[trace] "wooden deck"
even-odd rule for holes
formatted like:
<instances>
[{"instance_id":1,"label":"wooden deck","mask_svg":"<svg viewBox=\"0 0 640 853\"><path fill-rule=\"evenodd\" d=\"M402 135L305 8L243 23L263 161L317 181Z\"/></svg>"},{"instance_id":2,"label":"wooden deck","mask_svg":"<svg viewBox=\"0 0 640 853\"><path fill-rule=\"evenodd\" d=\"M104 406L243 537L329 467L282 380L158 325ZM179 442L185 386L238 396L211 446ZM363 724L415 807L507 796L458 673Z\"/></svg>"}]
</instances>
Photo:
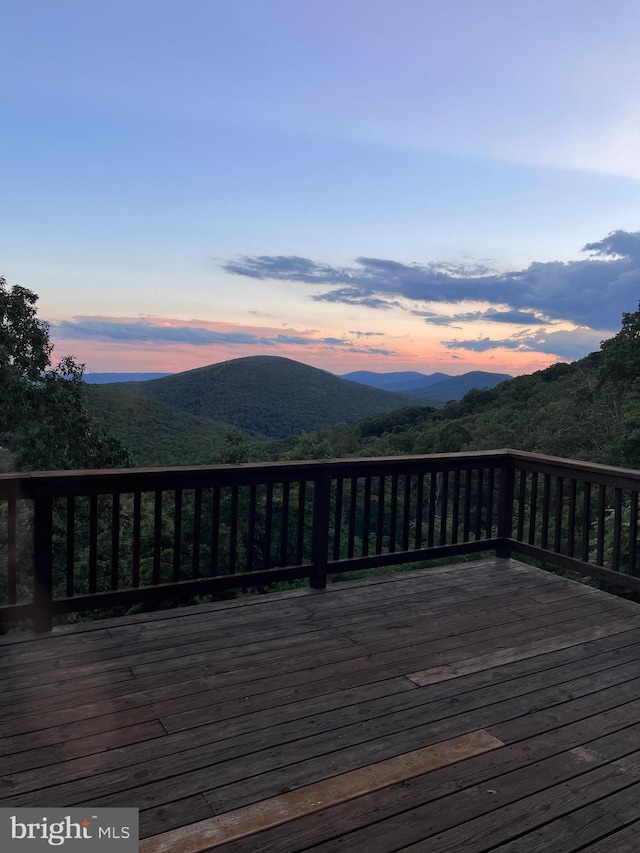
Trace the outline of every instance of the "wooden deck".
<instances>
[{"instance_id":1,"label":"wooden deck","mask_svg":"<svg viewBox=\"0 0 640 853\"><path fill-rule=\"evenodd\" d=\"M640 841L640 606L514 561L493 559L334 585L324 591L302 590L56 629L51 635L0 638L0 756L0 806L134 806L140 808L142 851L249 853L448 851L636 853Z\"/></svg>"}]
</instances>

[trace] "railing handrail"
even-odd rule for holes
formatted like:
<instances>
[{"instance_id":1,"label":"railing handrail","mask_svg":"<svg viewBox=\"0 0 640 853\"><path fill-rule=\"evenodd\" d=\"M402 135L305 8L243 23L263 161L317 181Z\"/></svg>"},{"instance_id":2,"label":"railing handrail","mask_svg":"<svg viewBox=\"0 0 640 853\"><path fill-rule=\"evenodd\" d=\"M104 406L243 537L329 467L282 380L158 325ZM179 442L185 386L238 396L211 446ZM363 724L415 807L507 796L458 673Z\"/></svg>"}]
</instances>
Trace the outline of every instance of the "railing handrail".
<instances>
[{"instance_id":1,"label":"railing handrail","mask_svg":"<svg viewBox=\"0 0 640 853\"><path fill-rule=\"evenodd\" d=\"M266 462L114 469L98 469L8 473L0 475L0 499L15 498L34 498L40 495L51 497L64 497L71 495L110 494L115 486L124 480L128 488L117 488L121 492L154 490L171 481L170 487L187 488L187 482L197 486L221 481L248 484L278 477L294 482L300 479L299 473L304 473L307 479L312 479L312 475L330 469L340 476L364 475L368 469L379 471L387 467L390 473L418 467L437 468L443 462L449 462L452 470L464 467L470 462L476 461L499 466L505 462L510 451L504 450L375 457L351 457L324 459Z\"/></svg>"},{"instance_id":2,"label":"railing handrail","mask_svg":"<svg viewBox=\"0 0 640 853\"><path fill-rule=\"evenodd\" d=\"M635 482L640 481L640 470L587 461L507 448L493 450L373 457L339 457L323 459L291 460L270 462L222 463L192 466L162 466L137 468L15 472L0 473L0 499L14 497L19 492L21 496L30 497L41 489L53 497L52 486L59 484L75 491L75 482L81 482L85 488L90 483L104 483L108 490L111 480L125 478L143 486L167 476L198 479L217 472L224 474L249 472L293 474L304 469L311 473L330 467L337 470L352 468L360 470L369 467L387 466L398 469L418 465L436 465L443 461L457 462L472 461L493 462L496 466L512 462L523 462L551 469L593 474L606 478ZM64 490L61 495L70 493Z\"/></svg>"}]
</instances>

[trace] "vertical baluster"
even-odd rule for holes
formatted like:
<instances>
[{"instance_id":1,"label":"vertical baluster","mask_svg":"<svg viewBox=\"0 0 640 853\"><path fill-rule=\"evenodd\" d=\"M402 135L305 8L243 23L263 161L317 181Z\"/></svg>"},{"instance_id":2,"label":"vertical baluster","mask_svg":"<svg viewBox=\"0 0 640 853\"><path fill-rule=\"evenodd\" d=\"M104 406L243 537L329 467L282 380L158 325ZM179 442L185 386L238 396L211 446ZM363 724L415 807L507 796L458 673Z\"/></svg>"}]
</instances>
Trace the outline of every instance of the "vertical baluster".
<instances>
[{"instance_id":1,"label":"vertical baluster","mask_svg":"<svg viewBox=\"0 0 640 853\"><path fill-rule=\"evenodd\" d=\"M629 555L628 570L629 574L635 576L637 572L636 562L637 558L637 544L638 522L638 491L631 491L630 506L629 550Z\"/></svg>"},{"instance_id":2,"label":"vertical baluster","mask_svg":"<svg viewBox=\"0 0 640 853\"><path fill-rule=\"evenodd\" d=\"M567 553L569 557L573 557L575 552L575 538L576 516L577 483L575 478L571 478L569 484L569 501L568 524L567 549Z\"/></svg>"},{"instance_id":3,"label":"vertical baluster","mask_svg":"<svg viewBox=\"0 0 640 853\"><path fill-rule=\"evenodd\" d=\"M605 528L606 506L606 486L600 484L598 492L598 505L597 528L597 537L596 564L603 567L604 561L604 548Z\"/></svg>"},{"instance_id":4,"label":"vertical baluster","mask_svg":"<svg viewBox=\"0 0 640 853\"><path fill-rule=\"evenodd\" d=\"M347 554L347 558L352 558L354 554L355 524L356 514L358 481L356 477L352 477L350 480L350 493L349 508L348 531Z\"/></svg>"},{"instance_id":5,"label":"vertical baluster","mask_svg":"<svg viewBox=\"0 0 640 853\"><path fill-rule=\"evenodd\" d=\"M549 516L550 514L550 474L545 474L543 478L542 518L541 545L542 549L548 549Z\"/></svg>"},{"instance_id":6,"label":"vertical baluster","mask_svg":"<svg viewBox=\"0 0 640 853\"><path fill-rule=\"evenodd\" d=\"M297 547L296 564L301 565L304 561L304 544L305 522L306 494L307 481L299 481L299 488L298 511L297 538Z\"/></svg>"},{"instance_id":7,"label":"vertical baluster","mask_svg":"<svg viewBox=\"0 0 640 853\"><path fill-rule=\"evenodd\" d=\"M461 472L457 469L454 473L452 507L452 535L451 539L453 545L458 543L459 529L459 514L460 492L460 486Z\"/></svg>"},{"instance_id":8,"label":"vertical baluster","mask_svg":"<svg viewBox=\"0 0 640 853\"><path fill-rule=\"evenodd\" d=\"M236 484L231 487L231 511L229 537L229 565L228 570L229 574L236 574L238 527L238 516L239 488Z\"/></svg>"},{"instance_id":9,"label":"vertical baluster","mask_svg":"<svg viewBox=\"0 0 640 853\"><path fill-rule=\"evenodd\" d=\"M447 532L448 510L448 488L449 472L445 469L442 474L441 499L440 529L439 542L440 546L446 544Z\"/></svg>"},{"instance_id":10,"label":"vertical baluster","mask_svg":"<svg viewBox=\"0 0 640 853\"><path fill-rule=\"evenodd\" d=\"M17 522L16 503L15 499L11 498L8 500L7 513L7 565L8 587L8 600L9 604L15 604L17 601L17 572L16 549L16 530Z\"/></svg>"},{"instance_id":11,"label":"vertical baluster","mask_svg":"<svg viewBox=\"0 0 640 853\"><path fill-rule=\"evenodd\" d=\"M263 568L268 570L271 566L272 531L273 509L273 493L274 487L273 482L268 482L266 486L265 521L264 530L264 541Z\"/></svg>"},{"instance_id":12,"label":"vertical baluster","mask_svg":"<svg viewBox=\"0 0 640 853\"><path fill-rule=\"evenodd\" d=\"M288 544L289 522L290 492L290 483L286 482L282 484L282 499L280 537L280 566L288 566Z\"/></svg>"},{"instance_id":13,"label":"vertical baluster","mask_svg":"<svg viewBox=\"0 0 640 853\"><path fill-rule=\"evenodd\" d=\"M402 540L402 551L409 551L410 515L411 517L411 475L407 472L404 476L403 507Z\"/></svg>"},{"instance_id":14,"label":"vertical baluster","mask_svg":"<svg viewBox=\"0 0 640 853\"><path fill-rule=\"evenodd\" d=\"M491 538L493 535L493 519L495 472L495 468L489 467L487 474L487 483L486 518L486 538Z\"/></svg>"},{"instance_id":15,"label":"vertical baluster","mask_svg":"<svg viewBox=\"0 0 640 853\"><path fill-rule=\"evenodd\" d=\"M91 594L95 593L97 589L97 536L98 532L97 513L97 495L93 493L90 497L89 526L89 580L88 589Z\"/></svg>"},{"instance_id":16,"label":"vertical baluster","mask_svg":"<svg viewBox=\"0 0 640 853\"><path fill-rule=\"evenodd\" d=\"M33 591L34 611L34 628L36 632L47 632L52 630L53 568L52 541L53 534L52 513L52 498L38 496L34 502L34 587Z\"/></svg>"},{"instance_id":17,"label":"vertical baluster","mask_svg":"<svg viewBox=\"0 0 640 853\"><path fill-rule=\"evenodd\" d=\"M254 567L255 537L256 531L256 512L257 490L256 484L251 484L249 490L249 508L247 538L246 561L246 571L252 571Z\"/></svg>"},{"instance_id":18,"label":"vertical baluster","mask_svg":"<svg viewBox=\"0 0 640 853\"><path fill-rule=\"evenodd\" d=\"M202 510L202 491L201 487L197 487L194 491L194 510L192 540L192 578L198 578L200 574L200 556L201 534Z\"/></svg>"},{"instance_id":19,"label":"vertical baluster","mask_svg":"<svg viewBox=\"0 0 640 853\"><path fill-rule=\"evenodd\" d=\"M378 501L376 527L376 554L381 554L382 552L384 528L385 510L385 476L381 474L378 478L378 492L377 499Z\"/></svg>"},{"instance_id":20,"label":"vertical baluster","mask_svg":"<svg viewBox=\"0 0 640 853\"><path fill-rule=\"evenodd\" d=\"M518 508L517 521L517 541L524 541L525 506L526 498L527 473L524 469L520 469L519 474Z\"/></svg>"},{"instance_id":21,"label":"vertical baluster","mask_svg":"<svg viewBox=\"0 0 640 853\"><path fill-rule=\"evenodd\" d=\"M556 485L554 531L554 550L557 554L561 552L562 536L562 524L564 497L564 484L563 477L558 476L556 479Z\"/></svg>"},{"instance_id":22,"label":"vertical baluster","mask_svg":"<svg viewBox=\"0 0 640 853\"><path fill-rule=\"evenodd\" d=\"M333 544L332 559L335 561L340 559L341 553L342 520L343 504L343 477L337 477L335 483L335 504L334 527Z\"/></svg>"},{"instance_id":23,"label":"vertical baluster","mask_svg":"<svg viewBox=\"0 0 640 853\"><path fill-rule=\"evenodd\" d=\"M620 488L616 487L614 491L614 528L613 537L612 560L612 564L611 568L615 571L620 571L620 565L621 538L622 518L622 492Z\"/></svg>"},{"instance_id":24,"label":"vertical baluster","mask_svg":"<svg viewBox=\"0 0 640 853\"><path fill-rule=\"evenodd\" d=\"M530 505L529 520L528 543L532 545L535 544L537 513L538 483L538 473L534 471L531 477L531 486Z\"/></svg>"},{"instance_id":25,"label":"vertical baluster","mask_svg":"<svg viewBox=\"0 0 640 853\"><path fill-rule=\"evenodd\" d=\"M480 467L477 472L477 492L476 515L475 536L475 540L478 541L482 538L482 520L484 501L484 470Z\"/></svg>"},{"instance_id":26,"label":"vertical baluster","mask_svg":"<svg viewBox=\"0 0 640 853\"><path fill-rule=\"evenodd\" d=\"M70 495L66 501L67 508L66 525L66 597L73 597L75 590L75 580L74 576L75 572L75 497Z\"/></svg>"},{"instance_id":27,"label":"vertical baluster","mask_svg":"<svg viewBox=\"0 0 640 853\"><path fill-rule=\"evenodd\" d=\"M496 557L505 559L511 557L511 541L513 537L514 507L515 473L514 467L506 463L500 466L498 490L498 504L496 524L496 536L499 541L496 551Z\"/></svg>"},{"instance_id":28,"label":"vertical baluster","mask_svg":"<svg viewBox=\"0 0 640 853\"><path fill-rule=\"evenodd\" d=\"M119 585L119 562L120 540L120 493L117 492L112 495L112 513L111 558L111 590L117 590Z\"/></svg>"},{"instance_id":29,"label":"vertical baluster","mask_svg":"<svg viewBox=\"0 0 640 853\"><path fill-rule=\"evenodd\" d=\"M463 520L463 541L467 543L470 539L471 517L472 476L472 471L470 468L465 471L464 499Z\"/></svg>"},{"instance_id":30,"label":"vertical baluster","mask_svg":"<svg viewBox=\"0 0 640 853\"><path fill-rule=\"evenodd\" d=\"M394 473L391 479L390 506L389 546L391 554L396 551L397 516L398 488L398 475Z\"/></svg>"},{"instance_id":31,"label":"vertical baluster","mask_svg":"<svg viewBox=\"0 0 640 853\"><path fill-rule=\"evenodd\" d=\"M581 553L581 559L585 562L589 562L590 556L590 539L591 517L591 484L585 480L583 483L583 513L582 530Z\"/></svg>"},{"instance_id":32,"label":"vertical baluster","mask_svg":"<svg viewBox=\"0 0 640 853\"><path fill-rule=\"evenodd\" d=\"M420 472L417 476L416 507L415 549L417 550L422 547L422 530L423 514L424 492L424 473Z\"/></svg>"},{"instance_id":33,"label":"vertical baluster","mask_svg":"<svg viewBox=\"0 0 640 853\"><path fill-rule=\"evenodd\" d=\"M176 488L174 495L174 513L173 536L173 550L172 573L172 578L174 582L180 581L181 567L181 553L182 531L182 515L183 493L182 489Z\"/></svg>"},{"instance_id":34,"label":"vertical baluster","mask_svg":"<svg viewBox=\"0 0 640 853\"><path fill-rule=\"evenodd\" d=\"M364 478L363 520L362 537L362 556L368 556L369 550L370 517L371 503L371 476L367 474Z\"/></svg>"},{"instance_id":35,"label":"vertical baluster","mask_svg":"<svg viewBox=\"0 0 640 853\"><path fill-rule=\"evenodd\" d=\"M211 525L210 554L210 560L209 575L214 576L218 575L219 560L218 556L219 544L220 510L220 486L214 486L212 490Z\"/></svg>"},{"instance_id":36,"label":"vertical baluster","mask_svg":"<svg viewBox=\"0 0 640 853\"><path fill-rule=\"evenodd\" d=\"M429 497L428 528L428 538L427 547L433 547L435 543L435 523L436 513L437 491L437 473L433 471L430 474Z\"/></svg>"},{"instance_id":37,"label":"vertical baluster","mask_svg":"<svg viewBox=\"0 0 640 853\"><path fill-rule=\"evenodd\" d=\"M157 586L160 582L161 555L162 537L162 515L163 493L161 489L156 489L154 497L154 523L153 556L152 579L152 584Z\"/></svg>"},{"instance_id":38,"label":"vertical baluster","mask_svg":"<svg viewBox=\"0 0 640 853\"><path fill-rule=\"evenodd\" d=\"M133 540L132 545L132 587L137 588L140 584L140 549L141 527L141 492L135 492L133 496L133 531L132 536Z\"/></svg>"},{"instance_id":39,"label":"vertical baluster","mask_svg":"<svg viewBox=\"0 0 640 853\"><path fill-rule=\"evenodd\" d=\"M326 587L327 575L327 565L329 546L330 503L331 487L331 475L327 469L319 469L313 485L313 504L311 550L311 560L312 566L309 579L311 588L322 589ZM369 496L370 494L370 481L369 483Z\"/></svg>"}]
</instances>

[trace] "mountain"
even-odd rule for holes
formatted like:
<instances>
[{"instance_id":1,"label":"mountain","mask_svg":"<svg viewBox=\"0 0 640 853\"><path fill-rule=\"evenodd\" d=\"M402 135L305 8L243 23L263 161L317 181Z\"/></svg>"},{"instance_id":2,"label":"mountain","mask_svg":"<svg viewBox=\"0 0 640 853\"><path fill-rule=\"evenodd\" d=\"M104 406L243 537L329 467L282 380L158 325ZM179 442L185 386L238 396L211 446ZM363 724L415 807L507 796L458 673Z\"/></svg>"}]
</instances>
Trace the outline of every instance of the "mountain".
<instances>
[{"instance_id":1,"label":"mountain","mask_svg":"<svg viewBox=\"0 0 640 853\"><path fill-rule=\"evenodd\" d=\"M492 388L504 381L511 379L511 375L477 371L473 371L457 376L452 376L444 373L424 374L412 371L381 373L366 371L356 371L342 376L341 378L418 398L426 405L442 406L446 401L461 399L469 390Z\"/></svg>"},{"instance_id":2,"label":"mountain","mask_svg":"<svg viewBox=\"0 0 640 853\"><path fill-rule=\"evenodd\" d=\"M210 418L272 438L282 438L315 430L324 425L353 422L372 415L393 410L414 402L410 397L347 381L327 372L286 358L266 356L256 356L236 359L144 382L129 382L117 385L125 393L140 395L196 416Z\"/></svg>"},{"instance_id":3,"label":"mountain","mask_svg":"<svg viewBox=\"0 0 640 853\"><path fill-rule=\"evenodd\" d=\"M356 371L341 376L340 378L377 388L397 392L403 392L415 386L420 387L426 387L431 384L450 378L450 375L444 373L424 374L413 371L385 372Z\"/></svg>"},{"instance_id":4,"label":"mountain","mask_svg":"<svg viewBox=\"0 0 640 853\"><path fill-rule=\"evenodd\" d=\"M435 400L447 401L452 400L461 400L470 390L483 390L493 388L503 382L513 379L512 375L478 371L473 371L458 376L454 376L432 384L421 385L417 384L409 388L403 388L403 392L422 398L426 401Z\"/></svg>"},{"instance_id":5,"label":"mountain","mask_svg":"<svg viewBox=\"0 0 640 853\"><path fill-rule=\"evenodd\" d=\"M209 464L227 461L228 442L236 437L238 432L228 425L207 418L197 417L160 402L121 390L125 386L119 385L90 385L85 390L85 399L88 410L94 418L107 426L128 448L137 464L144 467L149 466Z\"/></svg>"},{"instance_id":6,"label":"mountain","mask_svg":"<svg viewBox=\"0 0 640 853\"><path fill-rule=\"evenodd\" d=\"M134 381L146 381L164 377L173 374L165 373L86 373L83 378L86 383L91 384L99 384L116 383Z\"/></svg>"},{"instance_id":7,"label":"mountain","mask_svg":"<svg viewBox=\"0 0 640 853\"><path fill-rule=\"evenodd\" d=\"M560 363L533 374L518 376L487 390L472 389L460 401L452 401L437 409L416 405L341 427L328 427L288 443L284 452L289 459L444 453L507 447L558 456L640 469L640 314L639 310L636 337L630 340L623 334L603 343L602 350L570 364Z\"/></svg>"}]
</instances>

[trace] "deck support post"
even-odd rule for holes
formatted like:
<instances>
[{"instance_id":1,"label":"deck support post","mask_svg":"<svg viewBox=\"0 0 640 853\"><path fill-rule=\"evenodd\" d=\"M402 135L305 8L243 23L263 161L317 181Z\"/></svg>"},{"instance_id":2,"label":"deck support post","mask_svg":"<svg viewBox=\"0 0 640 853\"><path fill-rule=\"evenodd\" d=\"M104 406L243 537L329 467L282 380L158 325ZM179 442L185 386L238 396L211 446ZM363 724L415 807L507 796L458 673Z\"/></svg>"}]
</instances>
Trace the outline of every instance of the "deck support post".
<instances>
[{"instance_id":1,"label":"deck support post","mask_svg":"<svg viewBox=\"0 0 640 853\"><path fill-rule=\"evenodd\" d=\"M331 476L327 469L319 471L314 483L313 523L312 532L312 567L310 577L310 586L315 589L322 589L326 588L329 538L329 530L331 487Z\"/></svg>"},{"instance_id":2,"label":"deck support post","mask_svg":"<svg viewBox=\"0 0 640 853\"><path fill-rule=\"evenodd\" d=\"M515 467L512 460L507 460L500 469L497 536L502 542L496 549L496 556L502 558L508 558L512 555L510 541L512 534Z\"/></svg>"},{"instance_id":3,"label":"deck support post","mask_svg":"<svg viewBox=\"0 0 640 853\"><path fill-rule=\"evenodd\" d=\"M50 632L52 627L53 571L52 554L52 499L48 496L39 496L34 499L34 587L33 591L34 601L34 631L39 632Z\"/></svg>"}]
</instances>

